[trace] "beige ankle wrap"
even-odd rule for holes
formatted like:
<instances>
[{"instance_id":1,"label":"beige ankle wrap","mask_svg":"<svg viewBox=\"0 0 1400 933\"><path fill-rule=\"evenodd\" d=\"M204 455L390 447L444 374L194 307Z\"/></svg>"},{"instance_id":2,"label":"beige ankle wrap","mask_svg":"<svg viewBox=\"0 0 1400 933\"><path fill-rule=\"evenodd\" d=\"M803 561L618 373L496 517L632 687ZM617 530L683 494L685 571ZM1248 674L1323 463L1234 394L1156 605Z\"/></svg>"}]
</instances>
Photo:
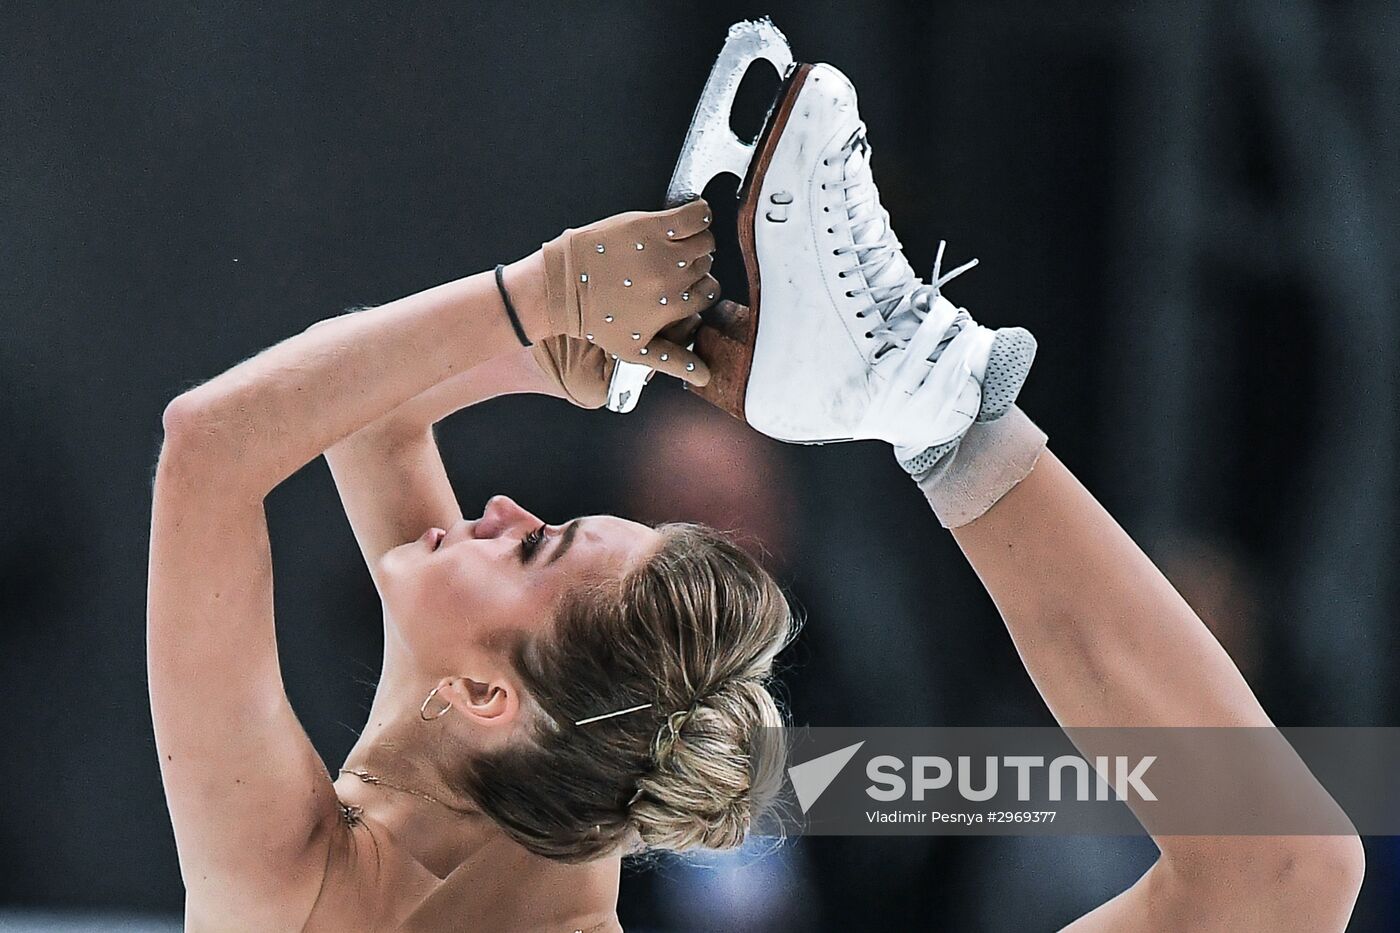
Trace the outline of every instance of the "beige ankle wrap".
<instances>
[{"instance_id":1,"label":"beige ankle wrap","mask_svg":"<svg viewBox=\"0 0 1400 933\"><path fill-rule=\"evenodd\" d=\"M914 477L944 528L954 528L966 525L982 515L1030 473L1047 443L1047 435L1014 404L1006 415L994 421L974 424L965 433L957 447L926 472Z\"/></svg>"}]
</instances>

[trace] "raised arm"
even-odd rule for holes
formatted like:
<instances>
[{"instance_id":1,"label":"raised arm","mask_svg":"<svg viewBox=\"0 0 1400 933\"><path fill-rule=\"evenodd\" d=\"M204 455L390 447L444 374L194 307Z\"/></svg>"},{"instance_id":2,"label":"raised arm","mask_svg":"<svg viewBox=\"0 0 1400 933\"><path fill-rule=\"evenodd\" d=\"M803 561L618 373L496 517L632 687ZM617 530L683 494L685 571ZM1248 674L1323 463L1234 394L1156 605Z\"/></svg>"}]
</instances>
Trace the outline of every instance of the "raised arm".
<instances>
[{"instance_id":1,"label":"raised arm","mask_svg":"<svg viewBox=\"0 0 1400 933\"><path fill-rule=\"evenodd\" d=\"M996 603L1030 675L1060 724L1066 727L1213 727L1270 726L1270 721L1233 663L1211 633L1142 551L1052 453L1044 451L1029 474L980 517L953 530L954 536ZM1226 929L1231 930L1339 930L1345 927L1361 882L1365 859L1356 836L1160 836L1155 836L1162 858L1134 887L1074 924L1074 930ZM995 468L1017 445L1019 411L1014 413L1002 440L979 447L971 436L970 463L953 469Z\"/></svg>"},{"instance_id":2,"label":"raised arm","mask_svg":"<svg viewBox=\"0 0 1400 933\"><path fill-rule=\"evenodd\" d=\"M147 638L150 694L157 747L188 898L186 919L193 925L245 924L245 928L279 929L299 925L313 905L339 814L330 778L290 707L282 685L272 621L271 557L262 499L272 487L334 440L429 387L431 380L511 347L515 340L498 306L494 283L478 275L376 310L335 318L255 357L171 404L153 494ZM519 275L521 292L528 294L528 278Z\"/></svg>"},{"instance_id":3,"label":"raised arm","mask_svg":"<svg viewBox=\"0 0 1400 933\"><path fill-rule=\"evenodd\" d=\"M331 447L325 452L344 507L372 575L379 557L391 548L415 538L428 526L447 527L461 516L436 444L433 427L446 417L469 406L506 394L543 394L565 399L582 408L600 408L606 401L610 376L615 365L609 354L586 340L553 336L528 349L497 357L434 386ZM697 316L666 333L682 342L698 320Z\"/></svg>"},{"instance_id":4,"label":"raised arm","mask_svg":"<svg viewBox=\"0 0 1400 933\"><path fill-rule=\"evenodd\" d=\"M426 527L447 527L462 517L434 438L434 424L460 409L501 395L526 392L554 394L553 385L535 363L529 351L519 350L486 362L441 382L333 445L325 453L344 508L368 567L373 574L378 558L393 547L418 537Z\"/></svg>"},{"instance_id":5,"label":"raised arm","mask_svg":"<svg viewBox=\"0 0 1400 933\"><path fill-rule=\"evenodd\" d=\"M301 924L314 903L340 816L329 777L287 702L280 675L273 624L271 559L262 499L274 486L330 446L487 360L518 352L519 344L489 272L449 283L375 309L334 318L289 339L174 400L164 414L165 438L154 482L148 598L148 674L156 741L193 925L276 930ZM505 280L529 337L581 336L585 327L623 352L663 346L677 369L690 355L654 335L685 314L656 302L657 292L684 290L706 274L713 244L703 203L660 214L629 214L566 235L552 244L555 257L581 236L630 246L644 241L651 249L653 272L637 275L636 299L610 280L585 293L550 269L551 246L509 269ZM422 475L426 493L405 495L435 521L456 514L445 480L431 470ZM594 323L599 294L620 296L607 304L617 324L608 331ZM371 550L404 531L398 527L372 531ZM683 375L703 380L702 366Z\"/></svg>"}]
</instances>

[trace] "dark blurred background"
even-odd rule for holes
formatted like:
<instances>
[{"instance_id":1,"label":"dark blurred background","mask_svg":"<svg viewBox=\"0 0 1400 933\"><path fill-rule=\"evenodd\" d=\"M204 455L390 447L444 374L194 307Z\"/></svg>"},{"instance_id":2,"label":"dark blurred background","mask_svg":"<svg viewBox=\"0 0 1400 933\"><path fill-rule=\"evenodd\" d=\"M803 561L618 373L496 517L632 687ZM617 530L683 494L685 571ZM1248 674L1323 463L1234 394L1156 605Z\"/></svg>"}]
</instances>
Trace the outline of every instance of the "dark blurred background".
<instances>
[{"instance_id":1,"label":"dark blurred background","mask_svg":"<svg viewBox=\"0 0 1400 933\"><path fill-rule=\"evenodd\" d=\"M928 269L940 237L949 240L949 267L977 255L983 264L949 289L986 324L1029 326L1042 350L1021 401L1059 453L1156 558L1225 642L1280 725L1396 724L1400 364L1400 7L1391 2L905 2L378 4L357 2L125 4L5 4L0 16L0 672L5 752L0 838L0 928L29 928L40 909L88 919L94 929L163 927L182 905L180 880L153 749L145 684L143 610L150 481L163 405L179 391L327 315L399 296L527 253L562 228L625 209L658 207L700 88L731 21L771 13L800 60L835 63L859 88L884 201L915 267ZM1049 720L983 590L887 450L876 444L791 449L754 435L672 387L655 384L626 418L535 397L488 403L443 425L442 447L468 514L500 491L555 521L582 511L703 520L748 534L805 609L810 624L786 660L787 695L796 721L822 725L1048 724ZM780 850L628 870L620 916L637 930L1049 930L1121 890L1148 866L1155 851L1145 839L803 839ZM271 496L279 638L288 692L316 746L337 766L364 720L380 654L378 604L321 461ZM1369 875L1353 930L1398 928L1396 840L1368 839Z\"/></svg>"}]
</instances>

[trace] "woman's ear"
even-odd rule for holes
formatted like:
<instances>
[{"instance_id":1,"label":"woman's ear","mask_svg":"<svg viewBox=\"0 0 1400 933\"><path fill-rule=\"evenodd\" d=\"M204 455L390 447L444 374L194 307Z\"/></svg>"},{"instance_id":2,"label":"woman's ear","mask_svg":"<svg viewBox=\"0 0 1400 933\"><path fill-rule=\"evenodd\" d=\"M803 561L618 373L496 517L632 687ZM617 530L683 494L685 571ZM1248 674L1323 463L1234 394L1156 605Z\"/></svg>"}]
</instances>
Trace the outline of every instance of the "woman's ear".
<instances>
[{"instance_id":1,"label":"woman's ear","mask_svg":"<svg viewBox=\"0 0 1400 933\"><path fill-rule=\"evenodd\" d=\"M444 680L438 686L438 694L451 705L455 713L464 717L473 724L483 726L499 726L512 724L520 706L519 691L515 685L495 676L485 681L463 676Z\"/></svg>"}]
</instances>

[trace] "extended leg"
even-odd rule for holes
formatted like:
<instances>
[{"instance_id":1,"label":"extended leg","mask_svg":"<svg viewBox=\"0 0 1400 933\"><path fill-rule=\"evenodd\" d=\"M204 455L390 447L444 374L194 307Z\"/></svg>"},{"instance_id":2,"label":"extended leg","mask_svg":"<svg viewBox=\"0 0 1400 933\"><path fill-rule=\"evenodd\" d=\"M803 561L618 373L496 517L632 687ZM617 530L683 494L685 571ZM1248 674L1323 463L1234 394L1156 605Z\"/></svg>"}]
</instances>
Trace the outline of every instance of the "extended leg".
<instances>
[{"instance_id":1,"label":"extended leg","mask_svg":"<svg viewBox=\"0 0 1400 933\"><path fill-rule=\"evenodd\" d=\"M997 605L1030 676L1062 726L1071 727L1267 727L1271 723L1237 668L1206 626L1122 528L1051 452L1045 449L1026 476L977 517L953 529L953 535ZM1356 836L1182 836L1153 834L1164 856L1135 886L1074 924L1080 930L1173 929L1343 929L1347 923L1365 866ZM977 434L995 427L978 425L965 436L954 470L975 486L978 470L994 471L1024 455L1026 438L1011 432L991 443L979 445ZM1302 771L1303 779L1289 785L1316 796L1318 808L1332 802ZM1278 769L1259 775L1262 788ZM925 491L935 500L939 492L925 481Z\"/></svg>"},{"instance_id":2,"label":"extended leg","mask_svg":"<svg viewBox=\"0 0 1400 933\"><path fill-rule=\"evenodd\" d=\"M1113 518L1050 451L1045 451L1030 474L980 517L952 533L1000 610L1030 675L1059 722L1065 726L1268 726L1270 721L1232 661L1201 620Z\"/></svg>"}]
</instances>

